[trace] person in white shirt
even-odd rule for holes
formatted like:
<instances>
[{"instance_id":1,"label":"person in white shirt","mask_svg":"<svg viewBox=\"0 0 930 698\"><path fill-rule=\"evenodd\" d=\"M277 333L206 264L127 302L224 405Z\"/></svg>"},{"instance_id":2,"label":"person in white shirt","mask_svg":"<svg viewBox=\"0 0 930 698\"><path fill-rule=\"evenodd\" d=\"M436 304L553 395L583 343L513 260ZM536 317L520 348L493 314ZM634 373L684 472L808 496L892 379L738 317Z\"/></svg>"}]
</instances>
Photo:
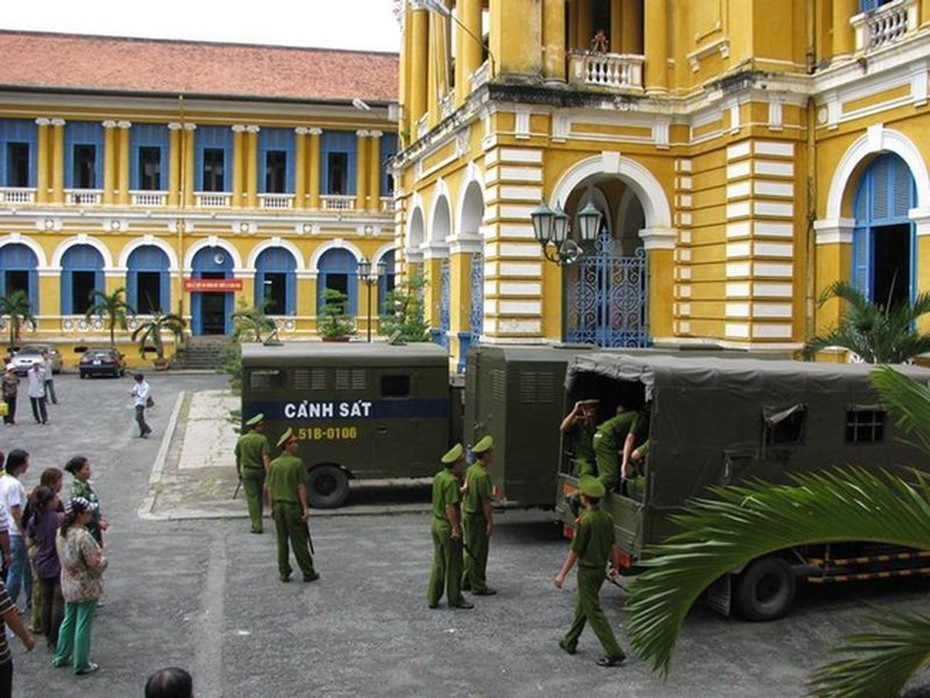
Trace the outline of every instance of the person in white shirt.
<instances>
[{"instance_id":1,"label":"person in white shirt","mask_svg":"<svg viewBox=\"0 0 930 698\"><path fill-rule=\"evenodd\" d=\"M26 491L20 479L29 468L29 455L24 449L14 449L8 455L4 474L0 478L0 497L6 509L10 551L10 562L5 581L10 598L15 605L21 590L25 592L27 614L31 607L32 591L31 576L23 530L22 512L26 504Z\"/></svg>"},{"instance_id":2,"label":"person in white shirt","mask_svg":"<svg viewBox=\"0 0 930 698\"><path fill-rule=\"evenodd\" d=\"M10 564L10 548L7 519L7 511L2 497L0 497L0 555L2 555L2 578L6 579L6 573ZM4 471L5 459L4 453L0 450L0 471Z\"/></svg>"},{"instance_id":3,"label":"person in white shirt","mask_svg":"<svg viewBox=\"0 0 930 698\"><path fill-rule=\"evenodd\" d=\"M145 380L143 374L137 373L134 377L135 382L130 392L134 400L135 418L140 430L140 438L146 438L152 433L152 429L148 425L145 420L145 413L150 397L150 386Z\"/></svg>"},{"instance_id":4,"label":"person in white shirt","mask_svg":"<svg viewBox=\"0 0 930 698\"><path fill-rule=\"evenodd\" d=\"M48 424L48 420L45 395L45 372L43 366L43 362L35 362L30 365L27 373L28 391L34 417L37 424ZM8 592L13 596L12 590L8 589Z\"/></svg>"},{"instance_id":5,"label":"person in white shirt","mask_svg":"<svg viewBox=\"0 0 930 698\"><path fill-rule=\"evenodd\" d=\"M44 382L46 394L46 399L52 403L50 404L58 404L57 396L55 392L53 370L52 364L47 351L43 351L42 354L43 360Z\"/></svg>"}]
</instances>

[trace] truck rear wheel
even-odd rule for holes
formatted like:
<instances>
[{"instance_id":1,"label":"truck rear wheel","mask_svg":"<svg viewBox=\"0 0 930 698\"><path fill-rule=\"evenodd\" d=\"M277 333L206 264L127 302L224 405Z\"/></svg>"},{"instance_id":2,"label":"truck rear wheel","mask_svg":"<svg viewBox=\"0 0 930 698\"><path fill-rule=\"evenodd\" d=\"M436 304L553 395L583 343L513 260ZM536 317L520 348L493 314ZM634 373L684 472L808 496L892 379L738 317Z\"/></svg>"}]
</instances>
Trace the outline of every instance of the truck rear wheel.
<instances>
[{"instance_id":1,"label":"truck rear wheel","mask_svg":"<svg viewBox=\"0 0 930 698\"><path fill-rule=\"evenodd\" d=\"M736 579L736 597L737 605L742 615L749 620L758 621L774 620L787 614L793 604L796 588L796 579L789 565L780 558L769 556L754 560Z\"/></svg>"},{"instance_id":2,"label":"truck rear wheel","mask_svg":"<svg viewBox=\"0 0 930 698\"><path fill-rule=\"evenodd\" d=\"M342 469L334 465L321 465L310 470L308 478L309 501L311 506L315 508L326 509L337 508L343 505L348 497L349 491L348 477Z\"/></svg>"}]
</instances>

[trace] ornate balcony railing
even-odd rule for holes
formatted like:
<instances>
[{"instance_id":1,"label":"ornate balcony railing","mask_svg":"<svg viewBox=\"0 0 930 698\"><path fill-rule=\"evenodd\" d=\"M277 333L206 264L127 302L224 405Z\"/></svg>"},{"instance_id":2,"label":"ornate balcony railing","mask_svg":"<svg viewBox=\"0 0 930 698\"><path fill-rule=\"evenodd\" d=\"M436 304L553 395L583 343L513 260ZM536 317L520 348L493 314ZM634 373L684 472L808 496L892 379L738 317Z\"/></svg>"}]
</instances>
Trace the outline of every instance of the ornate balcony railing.
<instances>
[{"instance_id":1,"label":"ornate balcony railing","mask_svg":"<svg viewBox=\"0 0 930 698\"><path fill-rule=\"evenodd\" d=\"M21 188L5 187L0 189L0 203L15 204L31 204L35 203L35 196L36 190L33 188Z\"/></svg>"},{"instance_id":2,"label":"ornate balcony railing","mask_svg":"<svg viewBox=\"0 0 930 698\"><path fill-rule=\"evenodd\" d=\"M471 75L471 85L472 91L474 91L481 86L489 81L490 77L490 61L486 61Z\"/></svg>"},{"instance_id":3,"label":"ornate balcony railing","mask_svg":"<svg viewBox=\"0 0 930 698\"><path fill-rule=\"evenodd\" d=\"M272 193L263 193L257 195L260 203L260 207L266 209L291 209L294 205L294 194Z\"/></svg>"},{"instance_id":4,"label":"ornate balcony railing","mask_svg":"<svg viewBox=\"0 0 930 698\"><path fill-rule=\"evenodd\" d=\"M130 191L131 200L132 206L149 207L165 207L167 203L168 192L164 191Z\"/></svg>"},{"instance_id":5,"label":"ornate balcony railing","mask_svg":"<svg viewBox=\"0 0 930 698\"><path fill-rule=\"evenodd\" d=\"M228 192L194 192L195 201L196 207L211 208L226 208L230 207L231 203L232 194Z\"/></svg>"},{"instance_id":6,"label":"ornate balcony railing","mask_svg":"<svg viewBox=\"0 0 930 698\"><path fill-rule=\"evenodd\" d=\"M102 190L80 189L67 189L65 192L65 200L67 204L76 205L99 205L102 201Z\"/></svg>"},{"instance_id":7,"label":"ornate balcony railing","mask_svg":"<svg viewBox=\"0 0 930 698\"><path fill-rule=\"evenodd\" d=\"M354 195L321 195L320 199L322 209L339 211L354 210L356 198Z\"/></svg>"},{"instance_id":8,"label":"ornate balcony railing","mask_svg":"<svg viewBox=\"0 0 930 698\"><path fill-rule=\"evenodd\" d=\"M637 55L574 51L569 54L569 78L571 83L622 89L627 88L641 89L643 85L643 72L644 56Z\"/></svg>"},{"instance_id":9,"label":"ornate balcony railing","mask_svg":"<svg viewBox=\"0 0 930 698\"><path fill-rule=\"evenodd\" d=\"M395 208L394 201L393 197L380 197L380 208L381 212L385 213L389 213L394 212Z\"/></svg>"},{"instance_id":10,"label":"ornate balcony railing","mask_svg":"<svg viewBox=\"0 0 930 698\"><path fill-rule=\"evenodd\" d=\"M916 29L918 24L918 9L916 0L895 0L873 10L856 15L850 21L854 28L856 39L856 50L869 52L900 40L907 34Z\"/></svg>"}]
</instances>

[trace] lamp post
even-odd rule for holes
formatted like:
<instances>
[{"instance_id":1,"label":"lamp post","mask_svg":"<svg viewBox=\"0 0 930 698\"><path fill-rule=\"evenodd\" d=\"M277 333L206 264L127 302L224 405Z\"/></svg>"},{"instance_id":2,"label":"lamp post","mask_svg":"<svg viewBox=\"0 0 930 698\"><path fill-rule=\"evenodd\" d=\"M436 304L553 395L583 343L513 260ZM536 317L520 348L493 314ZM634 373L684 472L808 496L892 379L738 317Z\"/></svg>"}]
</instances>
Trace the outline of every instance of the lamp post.
<instances>
[{"instance_id":1,"label":"lamp post","mask_svg":"<svg viewBox=\"0 0 930 698\"><path fill-rule=\"evenodd\" d=\"M371 274L372 270L372 266L371 262L367 257L363 257L358 263L358 274L367 286L367 341L371 343L371 323L372 319L371 304L371 294L372 286L378 278ZM385 266L383 261L377 265L379 275L384 273Z\"/></svg>"},{"instance_id":2,"label":"lamp post","mask_svg":"<svg viewBox=\"0 0 930 698\"><path fill-rule=\"evenodd\" d=\"M555 210L543 202L530 213L535 237L541 246L545 259L562 267L577 263L585 254L583 245L594 241L598 234L602 215L589 201L577 215L581 246L570 237L569 218L557 203Z\"/></svg>"}]
</instances>

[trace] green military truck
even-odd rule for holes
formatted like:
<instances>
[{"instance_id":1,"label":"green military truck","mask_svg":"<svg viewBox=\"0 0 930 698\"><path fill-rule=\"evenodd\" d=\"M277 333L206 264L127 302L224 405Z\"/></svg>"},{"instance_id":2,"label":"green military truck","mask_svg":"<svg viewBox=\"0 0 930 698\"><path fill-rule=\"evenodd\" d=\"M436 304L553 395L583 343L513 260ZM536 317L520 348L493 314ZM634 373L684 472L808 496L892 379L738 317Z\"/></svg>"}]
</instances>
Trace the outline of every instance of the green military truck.
<instances>
[{"instance_id":1,"label":"green military truck","mask_svg":"<svg viewBox=\"0 0 930 698\"><path fill-rule=\"evenodd\" d=\"M615 562L621 571L634 575L649 546L663 541L675 529L669 518L690 498L709 495L707 487L751 480L785 483L789 472L808 472L851 463L866 467L912 466L930 470L926 454L905 440L883 408L869 378L871 366L760 360L593 352L575 356L566 371L566 406L584 398L600 398L601 422L620 403L649 413L648 429L640 435L638 443L649 440L649 450L641 470L618 492L608 494L605 505L615 518ZM790 610L798 580L819 584L930 573L930 556L922 551L890 550L885 545L864 544L810 545L759 558L719 580L706 594L709 604L727 615L733 605L749 620L766 620L780 617ZM556 509L569 534L574 522L569 498L576 490L571 444L565 443L560 471ZM930 379L929 369L902 365L898 370L925 385Z\"/></svg>"},{"instance_id":2,"label":"green military truck","mask_svg":"<svg viewBox=\"0 0 930 698\"><path fill-rule=\"evenodd\" d=\"M242 424L257 413L265 414L268 438L273 442L290 426L300 440L298 453L308 468L308 491L311 505L318 508L339 508L349 496L349 479L385 479L430 477L435 474L438 459L451 443L461 438L461 389L450 383L447 351L433 344L416 344L293 342L274 346L247 344L242 345Z\"/></svg>"}]
</instances>

